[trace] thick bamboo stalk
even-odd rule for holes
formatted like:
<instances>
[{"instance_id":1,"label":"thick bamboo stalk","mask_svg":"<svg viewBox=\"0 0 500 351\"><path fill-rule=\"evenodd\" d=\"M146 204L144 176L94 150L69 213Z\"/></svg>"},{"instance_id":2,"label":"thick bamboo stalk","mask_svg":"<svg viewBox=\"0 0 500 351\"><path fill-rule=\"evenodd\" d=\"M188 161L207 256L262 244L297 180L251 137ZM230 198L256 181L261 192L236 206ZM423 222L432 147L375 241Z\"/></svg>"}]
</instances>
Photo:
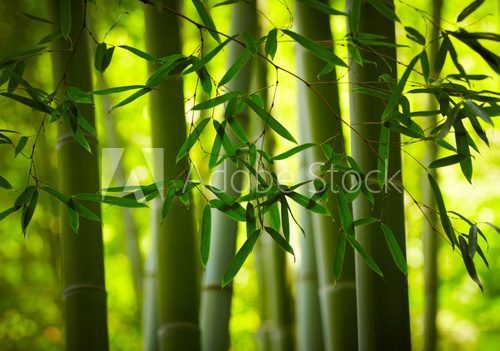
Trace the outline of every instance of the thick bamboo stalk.
<instances>
[{"instance_id":1,"label":"thick bamboo stalk","mask_svg":"<svg viewBox=\"0 0 500 351\"><path fill-rule=\"evenodd\" d=\"M61 226L62 260L62 276L64 291L64 307L66 334L66 350L108 350L108 338L106 308L106 294L104 282L104 267L102 233L102 228L100 223L90 221L80 217L79 234L74 234L68 222L67 216L63 215ZM97 141L93 135L85 135L92 150L92 155L82 148L73 138L70 130L60 123L58 141L58 152L60 176L60 189L67 194L71 195L79 193L95 193L100 189ZM90 67L87 33L83 30L85 10L83 0L71 1L71 19L72 27L70 36L74 51L53 51L53 64L54 80L56 84L64 77L62 87L73 86L85 91L93 90ZM91 125L95 125L94 111L90 105L80 105L80 112ZM51 10L55 19L59 19L59 1L53 1ZM100 206L96 204L87 204L95 213L100 214ZM61 40L57 45L66 49L70 44Z\"/></svg>"},{"instance_id":2,"label":"thick bamboo stalk","mask_svg":"<svg viewBox=\"0 0 500 351\"><path fill-rule=\"evenodd\" d=\"M217 210L212 210L212 219L210 257L206 269L202 297L201 323L202 329L202 346L204 351L225 351L229 349L230 340L229 335L229 322L231 310L232 284L228 284L222 289L221 284L224 275L235 253L237 230L237 223ZM255 33L255 1L234 3L231 18L231 33L236 34L245 31ZM216 170L215 180L213 185L231 195L237 195L241 189L242 181L241 177L236 174L237 168L231 161L226 160ZM249 91L250 71L248 64L226 86L231 90ZM243 48L235 43L230 43L228 49L227 66L231 66L243 52ZM245 125L246 111L237 118Z\"/></svg>"},{"instance_id":3,"label":"thick bamboo stalk","mask_svg":"<svg viewBox=\"0 0 500 351\"><path fill-rule=\"evenodd\" d=\"M437 252L438 250L438 239L435 232L435 228L439 227L439 221L435 212L428 210L428 208L435 208L435 202L432 190L426 176L422 180L423 202L430 207L424 208L426 220L424 220L423 233L424 269L424 283L425 299L424 322L424 351L435 351L437 344L437 335L436 318L438 307L437 295L438 277ZM441 13L443 4L443 0L432 0L433 25L429 39L432 41L430 45L429 58L431 70L431 77L437 78L439 72L435 72L434 67L435 60L439 47L439 42L437 39L440 34L439 27L441 20ZM432 142L426 145L426 160L425 165L437 159L438 149L436 143ZM431 96L428 103L428 109L432 110L436 110L436 101ZM437 117L433 116L429 118L429 127L434 127L437 122ZM435 169L429 169L436 180L438 176Z\"/></svg>"},{"instance_id":4,"label":"thick bamboo stalk","mask_svg":"<svg viewBox=\"0 0 500 351\"><path fill-rule=\"evenodd\" d=\"M198 324L199 288L199 273L200 269L195 240L196 234L191 211L179 201L175 200L167 217L159 227L157 249L158 258L159 322L158 334L161 351L200 350L200 333ZM163 160L155 159L156 167L155 172L157 180L166 179L186 178L188 169L187 158L176 163L176 156L186 137L186 128L182 80L178 77L170 77L159 88L150 93L150 108L152 131L152 147L161 149L163 153ZM145 6L147 51L156 56L160 57L182 52L179 19L174 15L153 6ZM164 0L161 4L173 9L178 9L180 1ZM149 67L152 72L156 67Z\"/></svg>"},{"instance_id":5,"label":"thick bamboo stalk","mask_svg":"<svg viewBox=\"0 0 500 351\"><path fill-rule=\"evenodd\" d=\"M354 256L351 250L346 251L342 277L339 281L335 282L333 278L333 261L337 237L340 233L340 219L335 208L335 196L333 192L329 194L329 205L332 209L333 220L326 216L312 215L313 223L317 269L319 276L319 289L321 313L325 350L353 350L357 347L356 324L356 295L354 277ZM307 119L310 125L311 141L318 143L329 141L335 152L341 152L345 150L341 124L339 120L340 113L338 89L336 84L315 84L314 88L326 101L317 96L311 89L303 89L299 98L299 103L305 103L307 107L301 118ZM298 32L309 39L321 42L331 43L332 39L329 16L298 1L296 1L296 23ZM320 59L302 49L297 50L298 71L300 76L310 83L325 82L336 82L336 76L334 72L318 79L317 75L324 64ZM319 148L312 152L312 162L321 162L323 156ZM332 173L332 180L339 185L341 179L337 173ZM314 171L308 170L309 175Z\"/></svg>"},{"instance_id":6,"label":"thick bamboo stalk","mask_svg":"<svg viewBox=\"0 0 500 351\"><path fill-rule=\"evenodd\" d=\"M356 228L356 238L377 262L384 274L384 280L371 270L360 255L356 252L356 286L357 290L359 350L363 351L374 350L410 350L410 334L407 278L396 268L379 225L375 224ZM384 109L384 103L377 98L350 91L350 99L351 124L359 134L351 133L352 155L365 173L377 169L378 158L374 150L378 150L381 117ZM387 192L382 188L382 193L374 194L375 200L374 208L363 196L353 202L353 214L355 219L369 216L379 218L392 229L401 248L405 253L405 230L403 193L389 186ZM365 59L374 61L377 65L366 63L363 68L352 60L349 74L350 90L360 85L378 87L377 83L381 74L389 74L396 77L396 48L384 47L373 47L363 51ZM394 23L382 15L367 2L361 3L359 32L376 34L384 36L386 41L394 42ZM388 165L389 178L397 174L393 182L401 184L402 179L401 174L400 136L396 133L391 133L390 161ZM384 3L393 7L391 2Z\"/></svg>"}]
</instances>

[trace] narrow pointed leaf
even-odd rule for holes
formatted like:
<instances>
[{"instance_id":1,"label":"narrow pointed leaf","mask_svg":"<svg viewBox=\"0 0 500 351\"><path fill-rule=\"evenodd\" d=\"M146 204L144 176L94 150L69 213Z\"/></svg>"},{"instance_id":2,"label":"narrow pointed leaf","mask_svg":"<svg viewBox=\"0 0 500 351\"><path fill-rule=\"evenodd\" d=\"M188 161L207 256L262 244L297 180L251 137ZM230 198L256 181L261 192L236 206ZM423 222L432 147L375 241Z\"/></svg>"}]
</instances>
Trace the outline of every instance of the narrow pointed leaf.
<instances>
[{"instance_id":1,"label":"narrow pointed leaf","mask_svg":"<svg viewBox=\"0 0 500 351\"><path fill-rule=\"evenodd\" d=\"M252 52L248 50L245 50L240 56L232 65L229 69L224 75L219 82L218 85L220 87L224 85L233 79L247 63L253 56Z\"/></svg>"},{"instance_id":2,"label":"narrow pointed leaf","mask_svg":"<svg viewBox=\"0 0 500 351\"><path fill-rule=\"evenodd\" d=\"M280 200L281 208L281 217L283 233L287 242L289 242L290 238L290 226L288 208L288 204L285 197L283 195Z\"/></svg>"},{"instance_id":3,"label":"narrow pointed leaf","mask_svg":"<svg viewBox=\"0 0 500 351\"><path fill-rule=\"evenodd\" d=\"M471 14L484 3L484 0L475 0L461 11L461 12L457 17L456 21L459 22L463 21L466 18Z\"/></svg>"},{"instance_id":4,"label":"narrow pointed leaf","mask_svg":"<svg viewBox=\"0 0 500 351\"><path fill-rule=\"evenodd\" d=\"M2 212L0 212L0 221L4 219L8 216L17 211L22 207L20 206L15 206L13 207L8 209Z\"/></svg>"},{"instance_id":5,"label":"narrow pointed leaf","mask_svg":"<svg viewBox=\"0 0 500 351\"><path fill-rule=\"evenodd\" d=\"M264 227L266 231L281 248L285 251L291 254L294 258L295 260L295 255L293 249L290 245L288 241L277 231L274 228L266 226Z\"/></svg>"},{"instance_id":6,"label":"narrow pointed leaf","mask_svg":"<svg viewBox=\"0 0 500 351\"><path fill-rule=\"evenodd\" d=\"M434 161L429 164L429 168L436 168L443 167L455 164L460 162L466 158L470 157L466 155L456 154L458 155L453 155L442 158Z\"/></svg>"},{"instance_id":7,"label":"narrow pointed leaf","mask_svg":"<svg viewBox=\"0 0 500 351\"><path fill-rule=\"evenodd\" d=\"M111 110L113 110L119 107L121 107L130 103L142 96L150 92L152 89L148 87L146 87L139 90L117 104L118 105L113 106Z\"/></svg>"},{"instance_id":8,"label":"narrow pointed leaf","mask_svg":"<svg viewBox=\"0 0 500 351\"><path fill-rule=\"evenodd\" d=\"M368 266L371 269L377 274L383 278L383 274L380 268L377 264L369 254L355 238L355 237L350 235L346 235L345 237L352 247L361 255L365 262Z\"/></svg>"},{"instance_id":9,"label":"narrow pointed leaf","mask_svg":"<svg viewBox=\"0 0 500 351\"><path fill-rule=\"evenodd\" d=\"M384 126L382 126L381 130L378 150L377 169L378 170L377 177L378 183L381 188L387 180L388 172L388 168L387 170L389 160L390 140L390 129Z\"/></svg>"},{"instance_id":10,"label":"narrow pointed leaf","mask_svg":"<svg viewBox=\"0 0 500 351\"><path fill-rule=\"evenodd\" d=\"M312 147L316 146L318 144L312 143L305 143L307 144L302 144L295 147L285 152L280 154L273 157L272 160L283 160L288 158L295 154Z\"/></svg>"},{"instance_id":11,"label":"narrow pointed leaf","mask_svg":"<svg viewBox=\"0 0 500 351\"><path fill-rule=\"evenodd\" d=\"M333 266L333 272L335 280L337 281L340 279L342 272L345 254L346 244L346 235L338 235L337 240Z\"/></svg>"},{"instance_id":12,"label":"narrow pointed leaf","mask_svg":"<svg viewBox=\"0 0 500 351\"><path fill-rule=\"evenodd\" d=\"M71 31L72 22L71 19L71 0L61 0L59 1L60 9L59 7L60 12L60 16L59 20L60 22L60 28L62 35L66 38L68 38Z\"/></svg>"},{"instance_id":13,"label":"narrow pointed leaf","mask_svg":"<svg viewBox=\"0 0 500 351\"><path fill-rule=\"evenodd\" d=\"M303 3L309 6L310 7L320 11L328 15L335 15L348 16L348 14L344 12L335 9L319 1L315 0L299 0L299 2Z\"/></svg>"},{"instance_id":14,"label":"narrow pointed leaf","mask_svg":"<svg viewBox=\"0 0 500 351\"><path fill-rule=\"evenodd\" d=\"M388 246L394 261L399 270L406 275L408 274L407 264L404 253L403 253L395 236L391 229L385 224L381 222L381 227L385 237Z\"/></svg>"},{"instance_id":15,"label":"narrow pointed leaf","mask_svg":"<svg viewBox=\"0 0 500 351\"><path fill-rule=\"evenodd\" d=\"M206 27L207 27L210 34L218 43L221 43L221 40L214 22L213 21L211 17L207 11L202 1L200 0L192 0L193 3L202 21Z\"/></svg>"},{"instance_id":16,"label":"narrow pointed leaf","mask_svg":"<svg viewBox=\"0 0 500 351\"><path fill-rule=\"evenodd\" d=\"M173 200L175 195L175 187L173 186L171 186L166 193L164 201L162 208L162 222L167 217L169 212L172 205Z\"/></svg>"},{"instance_id":17,"label":"narrow pointed leaf","mask_svg":"<svg viewBox=\"0 0 500 351\"><path fill-rule=\"evenodd\" d=\"M241 268L249 255L252 251L258 238L260 235L260 230L257 230L250 235L242 246L238 251L232 260L226 272L225 273L221 284L223 287L230 283L234 278Z\"/></svg>"},{"instance_id":18,"label":"narrow pointed leaf","mask_svg":"<svg viewBox=\"0 0 500 351\"><path fill-rule=\"evenodd\" d=\"M74 233L78 233L79 227L79 216L77 212L71 208L70 207L66 207L68 218L70 226Z\"/></svg>"},{"instance_id":19,"label":"narrow pointed leaf","mask_svg":"<svg viewBox=\"0 0 500 351\"><path fill-rule=\"evenodd\" d=\"M202 57L198 60L193 63L193 65L184 71L184 74L186 74L197 71L203 67L204 67L231 41L235 38L234 37L230 37Z\"/></svg>"},{"instance_id":20,"label":"narrow pointed leaf","mask_svg":"<svg viewBox=\"0 0 500 351\"><path fill-rule=\"evenodd\" d=\"M477 274L476 268L473 260L468 254L468 246L467 242L464 237L461 235L459 237L459 246L465 266L469 275L474 282L478 285L481 290L483 290L483 287L481 282Z\"/></svg>"},{"instance_id":21,"label":"narrow pointed leaf","mask_svg":"<svg viewBox=\"0 0 500 351\"><path fill-rule=\"evenodd\" d=\"M428 173L428 178L434 195L439 212L441 224L453 248L457 243L457 239L451 222L448 216L444 201L439 187L436 181L432 175Z\"/></svg>"},{"instance_id":22,"label":"narrow pointed leaf","mask_svg":"<svg viewBox=\"0 0 500 351\"><path fill-rule=\"evenodd\" d=\"M369 0L370 4L379 12L388 19L389 19L396 22L401 22L397 15L395 14L394 10L385 4L380 0Z\"/></svg>"},{"instance_id":23,"label":"narrow pointed leaf","mask_svg":"<svg viewBox=\"0 0 500 351\"><path fill-rule=\"evenodd\" d=\"M207 204L204 208L202 217L201 232L200 253L203 266L206 266L209 258L211 239L211 207Z\"/></svg>"},{"instance_id":24,"label":"narrow pointed leaf","mask_svg":"<svg viewBox=\"0 0 500 351\"><path fill-rule=\"evenodd\" d=\"M200 136L202 132L210 120L210 118L206 118L199 122L198 124L191 133L182 146L179 151L176 158L176 162L177 162L188 154L190 150L194 145Z\"/></svg>"},{"instance_id":25,"label":"narrow pointed leaf","mask_svg":"<svg viewBox=\"0 0 500 351\"><path fill-rule=\"evenodd\" d=\"M144 88L148 88L146 86L142 85L131 85L127 86L122 86L104 89L100 90L90 91L89 94L98 95L105 95L123 92L133 90Z\"/></svg>"},{"instance_id":26,"label":"narrow pointed leaf","mask_svg":"<svg viewBox=\"0 0 500 351\"><path fill-rule=\"evenodd\" d=\"M150 54L133 47L125 45L121 45L118 47L128 51L139 57L151 62L155 62L159 59L154 56Z\"/></svg>"},{"instance_id":27,"label":"narrow pointed leaf","mask_svg":"<svg viewBox=\"0 0 500 351\"><path fill-rule=\"evenodd\" d=\"M26 136L21 136L21 137L18 142L15 149L15 157L20 153L21 153L24 148L26 145L28 141L28 137Z\"/></svg>"},{"instance_id":28,"label":"narrow pointed leaf","mask_svg":"<svg viewBox=\"0 0 500 351\"><path fill-rule=\"evenodd\" d=\"M273 60L277 51L277 30L278 29L274 28L269 31L269 32L266 38L265 46L265 50L266 56L269 56Z\"/></svg>"},{"instance_id":29,"label":"narrow pointed leaf","mask_svg":"<svg viewBox=\"0 0 500 351\"><path fill-rule=\"evenodd\" d=\"M230 92L225 94L217 96L217 97L204 101L198 104L193 107L193 110L203 110L213 108L217 106L225 103L241 94L242 93L236 92Z\"/></svg>"},{"instance_id":30,"label":"narrow pointed leaf","mask_svg":"<svg viewBox=\"0 0 500 351\"><path fill-rule=\"evenodd\" d=\"M0 187L6 189L10 190L11 188L12 190L12 187L8 180L2 176L0 176Z\"/></svg>"}]
</instances>

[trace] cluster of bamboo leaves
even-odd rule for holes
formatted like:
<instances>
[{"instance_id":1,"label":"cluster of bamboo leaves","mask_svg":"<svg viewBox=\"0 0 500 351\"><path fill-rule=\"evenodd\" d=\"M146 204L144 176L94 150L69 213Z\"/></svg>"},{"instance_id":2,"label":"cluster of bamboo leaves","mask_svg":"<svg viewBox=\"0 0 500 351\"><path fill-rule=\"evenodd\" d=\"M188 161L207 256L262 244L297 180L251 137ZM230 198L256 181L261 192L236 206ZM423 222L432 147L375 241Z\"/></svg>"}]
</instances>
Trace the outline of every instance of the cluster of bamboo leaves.
<instances>
[{"instance_id":1,"label":"cluster of bamboo leaves","mask_svg":"<svg viewBox=\"0 0 500 351\"><path fill-rule=\"evenodd\" d=\"M290 219L296 221L290 206L290 200L312 212L327 216L338 210L344 234L338 240L333 270L336 279L340 279L347 242L360 253L375 272L383 277L383 272L353 235L356 227L379 222L396 265L403 273L407 273L405 258L391 229L377 218L353 219L350 204L359 196L364 196L373 204L373 194L363 185L356 191L348 191L337 184L327 184L323 174L332 168L340 172L354 171L360 176L361 184L366 184L365 176L353 158L346 154L334 153L329 146L309 143L298 145L278 155L271 155L260 149L256 140L252 140L236 117L245 109L252 109L267 127L284 139L297 144L296 140L287 128L267 110L259 96L249 91L230 91L225 87L250 60L264 60L276 69L282 69L274 59L281 38L294 41L325 63L318 75L328 74L337 66L348 68L348 64L330 50L289 29L273 28L264 37L256 38L246 31L236 36L229 36L217 30L215 23L200 0L192 0L202 22L187 19L200 29L209 33L218 44L202 56L186 56L180 53L164 57L157 57L128 45L110 46L105 42L97 43L93 67L102 74L111 65L115 48L126 50L158 67L143 84L114 87L102 90L86 91L70 86L61 91L48 92L33 86L23 78L23 72L31 57L48 53L48 43L62 37L67 39L71 28L70 1L61 1L61 17L59 27L49 20L26 14L31 19L56 30L41 39L33 49L0 60L0 86L7 86L0 94L43 114L44 118L38 135L30 137L21 135L16 131L0 129L0 144L14 149L14 154L32 159L37 140L46 124L60 122L68 126L76 142L89 152L88 136L96 136L96 131L79 112L81 104L93 104L93 96L129 92L128 96L115 105L113 109L129 104L159 87L168 77L196 74L202 88L211 98L195 105L192 110L212 110L223 107L225 119L221 122L212 117L203 118L194 126L177 155L177 160L187 157L205 130L213 128L215 135L208 158L208 169L212 169L227 159L245 168L256 184L246 193L236 198L211 185L188 179L171 179L152 184L103 189L100 193L69 196L46 184L30 169L28 184L11 207L0 213L0 220L16 212L21 211L21 227L24 235L35 211L40 191L49 194L65 205L72 229L78 233L80 216L97 222L101 219L84 204L92 202L128 207L146 207L148 202L161 196L163 200L162 220L167 216L173 201L180 201L189 206L189 192L199 190L207 200L201 219L201 240L200 253L203 264L207 264L210 248L211 208L217 209L234 220L246 223L247 239L235 256L221 283L228 284L235 276L252 250L260 235L269 234L283 250L294 255L290 242ZM481 44L478 40L500 42L500 35L492 33L441 30L440 47L433 71L440 73L446 60L451 59L458 73L441 77L431 77L425 36L415 29L406 25L407 38L421 45L421 52L408 63L400 79L396 82L388 75L379 77L391 90L368 87L355 88L358 92L376 97L385 101L378 151L378 186L383 187L387 179L386 160L390 158L391 131L407 136L412 141L432 140L450 155L435 160L426 167L436 168L459 164L465 178L472 183L473 167L473 151L480 152L476 142L489 143L484 125L493 125L492 117L500 115L500 94L494 91L472 89L470 82L490 78L482 74L469 74L464 70L454 45L456 41L463 43L478 54L496 73L500 73L500 58ZM458 246L469 275L481 287L473 259L476 252L487 266L488 262L479 243L479 237L486 242L486 237L477 223L456 212L447 210L439 185L429 173L429 181L434 193L443 229L452 247ZM283 160L312 147L322 147L326 159L315 179L292 185L280 184L270 165L279 160ZM357 0L348 14L314 0L302 0L305 4L330 15L346 17L350 30L345 41L352 59L360 65L371 64L362 55L372 47L394 45L381 36L359 32L357 20L360 4ZM243 53L217 82L206 67L232 41L245 48ZM413 111L406 94L432 95L439 104L439 110ZM441 122L432 130L426 132L413 117L437 115L442 116ZM379 0L369 0L375 9L391 20L401 22L394 11ZM457 22L461 22L485 1L473 1L458 15ZM332 186L337 190L337 208L331 209L326 206L328 193L325 189ZM453 226L450 214L467 224L470 229L468 233L461 233ZM300 194L297 189L312 182L318 190L310 197ZM423 79L419 86L409 86L408 79L414 71ZM13 189L8 180L0 175L0 187ZM267 212L270 216L273 226L264 225L262 218ZM455 139L454 145L444 140L453 130ZM267 179L259 175L258 169L269 169ZM467 131L464 124L468 120L474 132ZM237 1L223 1L215 6L232 4ZM237 143L230 141L229 132L236 136ZM486 224L500 233L500 228L490 223ZM68 41L68 49L74 44ZM31 141L32 149L26 148Z\"/></svg>"}]
</instances>

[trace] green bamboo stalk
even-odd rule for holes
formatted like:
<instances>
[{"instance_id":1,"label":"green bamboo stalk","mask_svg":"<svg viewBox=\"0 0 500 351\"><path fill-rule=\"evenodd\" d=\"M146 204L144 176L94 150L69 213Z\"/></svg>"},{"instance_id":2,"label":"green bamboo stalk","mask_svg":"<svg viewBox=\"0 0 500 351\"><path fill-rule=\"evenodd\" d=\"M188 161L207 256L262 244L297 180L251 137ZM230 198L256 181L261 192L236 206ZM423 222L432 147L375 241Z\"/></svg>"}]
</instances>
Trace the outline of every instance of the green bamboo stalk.
<instances>
[{"instance_id":1,"label":"green bamboo stalk","mask_svg":"<svg viewBox=\"0 0 500 351\"><path fill-rule=\"evenodd\" d=\"M108 338L106 308L106 294L104 282L104 266L102 232L101 224L80 217L79 234L73 233L67 218L63 214L61 226L62 264L62 276L64 291L64 307L66 334L66 350L108 350ZM81 193L95 193L100 189L97 141L93 135L85 135L92 150L92 156L73 139L71 132L64 124L59 124L58 151L60 178L60 190L70 195ZM85 91L92 90L92 77L90 68L87 32L83 31L84 24L85 8L83 0L73 0L71 4L71 30L70 35L73 51L63 51L55 50L52 55L54 80L56 84L64 77L62 87L73 86ZM91 125L95 125L94 111L90 105L80 105L81 113ZM54 19L59 19L59 1L51 1L51 11ZM95 213L100 214L100 204L87 204ZM70 44L61 40L58 44L57 48L67 48Z\"/></svg>"},{"instance_id":2,"label":"green bamboo stalk","mask_svg":"<svg viewBox=\"0 0 500 351\"><path fill-rule=\"evenodd\" d=\"M157 249L158 258L159 326L158 334L161 351L200 350L200 333L198 324L199 288L199 261L195 242L196 234L191 211L178 201L174 201L168 215L159 227ZM163 168L159 167L155 168L156 179L167 179L186 178L189 166L186 158L176 163L176 155L186 138L186 127L184 111L183 82L179 77L171 77L150 95L150 107L152 131L152 146L163 150ZM146 43L148 52L158 57L182 52L179 18L154 6L145 6L146 30ZM175 10L179 8L179 0L163 0L161 4ZM161 164L157 158L155 164ZM151 65L150 72L155 69Z\"/></svg>"},{"instance_id":3,"label":"green bamboo stalk","mask_svg":"<svg viewBox=\"0 0 500 351\"><path fill-rule=\"evenodd\" d=\"M358 330L359 350L410 350L410 334L407 278L396 268L379 225L356 227L356 238L377 262L384 274L384 279L373 272L357 252L355 257L356 269L356 280L358 311ZM370 170L377 170L377 152L380 133L380 123L384 105L378 98L350 91L350 112L351 124L359 134L351 133L352 155L366 175ZM355 219L371 216L380 219L392 229L403 252L405 252L405 230L403 193L389 187L389 191L376 194L374 207L362 196L353 202L353 214ZM396 77L396 49L391 47L373 47L362 51L366 59L376 62L376 66L367 62L363 68L352 60L349 76L352 90L360 85L377 87L379 75L388 73ZM388 42L394 42L394 23L382 15L367 2L361 1L359 31L365 33L371 33L384 36ZM391 133L390 161L388 167L389 177L395 174L394 183L402 184L401 171L400 138L399 133ZM386 1L386 5L393 6L392 1ZM355 2L350 0L348 8Z\"/></svg>"},{"instance_id":4,"label":"green bamboo stalk","mask_svg":"<svg viewBox=\"0 0 500 351\"><path fill-rule=\"evenodd\" d=\"M353 350L357 349L356 324L356 294L354 276L354 256L352 250L347 249L341 279L335 282L333 276L333 260L336 247L337 237L340 233L340 219L337 211L333 210L333 220L327 216L312 215L317 266L319 277L319 291L325 350ZM326 103L310 89L303 89L299 98L299 103L303 103L307 106L305 114L300 117L306 119L310 125L310 137L312 142L321 143L328 140L334 151L342 153L345 149L340 119L340 111L338 89L336 84L316 84L313 89L327 101ZM298 33L314 41L331 43L332 39L329 16L296 0L296 22ZM321 60L310 53L298 48L297 53L297 62L299 75L309 83L324 82L336 82L335 71L323 77L317 78L319 71L324 65ZM321 149L316 149L312 154L312 162L321 162L323 156ZM329 194L329 207L336 208L335 196L333 192ZM333 172L332 177L336 184L340 184L341 177Z\"/></svg>"},{"instance_id":5,"label":"green bamboo stalk","mask_svg":"<svg viewBox=\"0 0 500 351\"><path fill-rule=\"evenodd\" d=\"M435 203L434 196L426 175L422 181L423 202L428 206L424 208L425 217L423 229L424 273L425 308L424 313L424 351L435 351L437 344L437 336L436 318L438 307L437 293L438 279L438 267L437 263L438 239L435 232L435 228L439 227L439 221L434 211L428 210L435 207ZM439 27L441 20L441 13L443 4L443 0L432 0L432 10L433 24L430 36L431 43L430 45L429 58L431 70L431 77L436 79L439 73L434 70L434 62L438 52L439 46L438 38L440 34ZM437 159L438 153L437 145L433 142L426 144L426 154L425 165ZM434 97L430 97L428 103L428 110L436 110L436 104ZM430 127L434 127L437 122L437 116L431 116L428 121ZM436 180L439 178L435 169L429 169L429 171Z\"/></svg>"},{"instance_id":6,"label":"green bamboo stalk","mask_svg":"<svg viewBox=\"0 0 500 351\"><path fill-rule=\"evenodd\" d=\"M229 349L230 340L228 328L231 310L232 284L228 284L222 289L221 284L224 275L235 253L237 230L237 223L219 211L212 210L212 219L210 256L206 269L203 286L201 318L202 334L202 348L206 351L225 351ZM233 5L231 20L231 33L236 34L245 31L255 33L255 1L251 0L247 2L240 2ZM214 187L224 190L230 195L237 195L242 182L241 177L234 176L237 169L233 162L225 160L217 170ZM248 91L250 82L250 68L247 64L226 86L231 90L237 90ZM230 43L228 49L227 63L229 68L243 52L243 48L235 43ZM237 118L245 125L246 111Z\"/></svg>"}]
</instances>

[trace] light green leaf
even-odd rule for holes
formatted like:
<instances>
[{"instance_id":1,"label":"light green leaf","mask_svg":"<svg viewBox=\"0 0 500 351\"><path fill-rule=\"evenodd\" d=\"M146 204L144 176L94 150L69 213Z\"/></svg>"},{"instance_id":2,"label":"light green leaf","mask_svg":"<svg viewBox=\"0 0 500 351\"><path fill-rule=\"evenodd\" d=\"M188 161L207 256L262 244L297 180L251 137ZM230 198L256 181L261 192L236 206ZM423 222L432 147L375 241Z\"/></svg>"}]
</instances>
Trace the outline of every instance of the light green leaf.
<instances>
[{"instance_id":1,"label":"light green leaf","mask_svg":"<svg viewBox=\"0 0 500 351\"><path fill-rule=\"evenodd\" d=\"M381 223L381 227L385 237L388 246L395 263L399 270L406 275L408 274L407 264L406 262L404 253L403 253L395 236L391 229L383 223Z\"/></svg>"},{"instance_id":2,"label":"light green leaf","mask_svg":"<svg viewBox=\"0 0 500 351\"><path fill-rule=\"evenodd\" d=\"M233 91L216 97L202 102L198 104L193 107L193 110L203 110L213 108L219 105L223 104L236 97L242 94L240 93L242 92L237 92Z\"/></svg>"},{"instance_id":3,"label":"light green leaf","mask_svg":"<svg viewBox=\"0 0 500 351\"><path fill-rule=\"evenodd\" d=\"M343 230L344 230L345 234L353 236L354 234L353 216L345 193L342 188L338 188L337 191L336 198L337 206L342 226Z\"/></svg>"},{"instance_id":4,"label":"light green leaf","mask_svg":"<svg viewBox=\"0 0 500 351\"><path fill-rule=\"evenodd\" d=\"M286 34L302 46L307 49L313 54L327 63L344 67L348 67L344 61L334 54L332 50L329 50L302 36L294 32L287 30L281 30Z\"/></svg>"},{"instance_id":5,"label":"light green leaf","mask_svg":"<svg viewBox=\"0 0 500 351\"><path fill-rule=\"evenodd\" d=\"M234 39L234 37L230 37L216 47L208 53L204 55L201 59L194 61L193 65L184 71L184 75L198 70L207 65L207 63L211 61L227 44Z\"/></svg>"},{"instance_id":6,"label":"light green leaf","mask_svg":"<svg viewBox=\"0 0 500 351\"><path fill-rule=\"evenodd\" d=\"M96 202L105 203L107 204L130 208L138 208L147 207L147 205L143 203L139 203L136 199L121 197L117 197L113 196L96 194L92 193L82 193L74 196L74 198L80 200Z\"/></svg>"},{"instance_id":7,"label":"light green leaf","mask_svg":"<svg viewBox=\"0 0 500 351\"><path fill-rule=\"evenodd\" d=\"M303 207L313 212L323 215L328 215L329 211L324 207L315 201L303 195L293 191L285 191L284 194Z\"/></svg>"},{"instance_id":8,"label":"light green leaf","mask_svg":"<svg viewBox=\"0 0 500 351\"><path fill-rule=\"evenodd\" d=\"M147 88L146 86L142 85L131 85L127 86L122 86L104 89L100 90L90 91L89 94L98 95L106 95L110 94L123 92L136 89Z\"/></svg>"}]
</instances>

